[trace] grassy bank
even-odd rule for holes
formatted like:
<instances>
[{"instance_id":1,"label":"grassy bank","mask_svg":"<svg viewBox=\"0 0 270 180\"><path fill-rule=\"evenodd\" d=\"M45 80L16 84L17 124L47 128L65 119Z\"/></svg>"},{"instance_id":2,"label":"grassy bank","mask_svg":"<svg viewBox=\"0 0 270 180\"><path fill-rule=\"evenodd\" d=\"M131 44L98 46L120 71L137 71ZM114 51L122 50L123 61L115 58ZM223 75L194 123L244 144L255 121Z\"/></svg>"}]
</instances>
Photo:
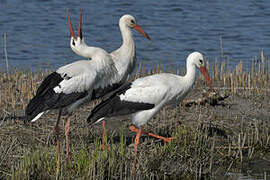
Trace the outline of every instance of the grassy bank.
<instances>
[{"instance_id":1,"label":"grassy bank","mask_svg":"<svg viewBox=\"0 0 270 180\"><path fill-rule=\"evenodd\" d=\"M250 71L244 70L241 62L233 69L227 68L226 61L219 61L207 67L211 70L212 82L216 90L221 94L230 95L228 98L214 106L208 105L186 107L182 104L174 108L170 107L164 109L158 113L143 129L166 136L177 136L176 140L167 144L153 138L145 137L141 139L138 151L138 160L136 175L138 179L177 179L181 178L190 179L222 179L233 178L233 173L251 174L253 178L257 176L270 178L270 95L270 73L269 60L261 53L260 59L253 63ZM132 179L131 173L134 157L134 134L128 131L129 119L117 119L108 123L107 128L109 151L100 151L101 133L101 124L88 128L86 121L88 114L97 102L94 102L77 110L71 121L71 164L65 164L64 139L64 117L61 123L62 166L60 173L56 175L56 153L54 131L54 127L56 120L57 112L52 112L41 118L38 122L31 124L25 124L18 120L0 121L0 179L53 179L57 176L61 178L104 179ZM0 111L1 117L13 115L23 115L23 110L36 91L42 80L47 76L50 71L38 73L15 71L9 75L0 73ZM133 79L143 76L164 71L161 65L151 67L140 65ZM202 80L197 80L193 90L186 99L196 99L202 97L207 88ZM181 70L172 67L168 70L173 73L184 74Z\"/></svg>"}]
</instances>

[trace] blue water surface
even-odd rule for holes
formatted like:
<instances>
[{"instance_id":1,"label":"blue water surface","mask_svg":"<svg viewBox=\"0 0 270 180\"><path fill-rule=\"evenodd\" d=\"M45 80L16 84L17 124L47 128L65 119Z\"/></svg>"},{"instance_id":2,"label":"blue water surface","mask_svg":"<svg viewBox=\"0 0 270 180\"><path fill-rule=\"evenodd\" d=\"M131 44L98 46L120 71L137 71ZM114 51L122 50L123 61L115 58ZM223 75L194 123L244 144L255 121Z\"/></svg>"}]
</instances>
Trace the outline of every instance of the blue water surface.
<instances>
[{"instance_id":1,"label":"blue water surface","mask_svg":"<svg viewBox=\"0 0 270 180\"><path fill-rule=\"evenodd\" d=\"M88 0L80 1L68 0L64 1L54 0L0 0L0 48L0 69L5 67L4 45L3 34L7 33L7 49L9 66L16 67L20 69L43 69L47 68L55 69L63 65L83 58L73 53L69 46L69 33L65 10L69 7L73 25L77 27L79 18L80 8L84 8L83 21L83 31L86 43L93 46L99 46L110 52L118 48L122 41L119 30L118 21L121 16L128 13L136 17L137 21L151 37L152 41L146 39L134 30L134 38L136 43L138 63L143 63L151 65L155 63L164 64L165 68L174 63L180 67L185 65L185 60L188 54L193 51L203 52L212 64L217 59L229 59L229 63L232 68L242 59L245 67L250 67L252 60L259 55L263 49L267 57L270 53L270 0L240 0L236 1L230 0L182 0L178 1L166 0L159 1L155 0L139 0L133 1L127 0L123 1L117 0Z\"/></svg>"}]
</instances>

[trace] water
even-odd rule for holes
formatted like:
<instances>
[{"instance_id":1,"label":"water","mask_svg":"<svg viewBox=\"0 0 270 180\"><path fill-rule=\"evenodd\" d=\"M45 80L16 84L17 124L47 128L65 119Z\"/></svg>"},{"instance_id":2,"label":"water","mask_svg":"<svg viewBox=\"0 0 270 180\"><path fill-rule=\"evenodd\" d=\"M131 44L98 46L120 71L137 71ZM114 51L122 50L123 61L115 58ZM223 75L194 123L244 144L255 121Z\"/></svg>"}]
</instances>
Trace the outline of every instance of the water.
<instances>
[{"instance_id":1,"label":"water","mask_svg":"<svg viewBox=\"0 0 270 180\"><path fill-rule=\"evenodd\" d=\"M69 0L65 1L51 0L0 0L0 30L1 38L0 45L1 49L0 54L0 69L5 67L5 61L3 43L3 33L7 32L7 46L9 65L15 67L26 69L41 69L48 68L55 69L62 65L72 62L76 60L83 59L73 53L69 46L69 33L66 16L66 8L70 9L72 21L74 25L78 23L80 7L84 8L83 23L83 30L86 43L90 45L102 47L109 52L118 48L122 42L118 26L118 20L124 14L128 13L134 15L137 21L150 36L153 40L152 43L136 32L133 32L137 48L137 55L138 63L142 62L147 64L160 63L165 65L174 64L181 66L185 64L185 60L188 54L193 51L199 51L204 53L207 57L212 62L217 58L221 59L221 50L220 41L222 38L222 46L225 58L230 59L229 63L233 68L241 59L245 66L249 68L254 57L259 57L260 50L264 50L266 56L270 54L270 0L244 0L232 1L216 0L192 1L188 0L174 1L169 0L157 1L148 1L144 0L128 1L113 0L109 1L102 0L74 1Z\"/></svg>"}]
</instances>

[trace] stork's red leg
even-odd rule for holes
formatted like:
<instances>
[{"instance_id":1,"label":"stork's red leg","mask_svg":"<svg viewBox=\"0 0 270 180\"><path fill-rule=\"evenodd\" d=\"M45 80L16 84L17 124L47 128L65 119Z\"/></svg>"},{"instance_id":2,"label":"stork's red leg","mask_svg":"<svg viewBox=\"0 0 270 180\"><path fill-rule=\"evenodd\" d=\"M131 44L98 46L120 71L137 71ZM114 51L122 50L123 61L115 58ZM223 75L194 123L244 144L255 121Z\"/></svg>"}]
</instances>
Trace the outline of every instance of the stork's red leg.
<instances>
[{"instance_id":1,"label":"stork's red leg","mask_svg":"<svg viewBox=\"0 0 270 180\"><path fill-rule=\"evenodd\" d=\"M60 168L60 149L59 134L59 124L61 116L62 109L61 111L60 109L57 121L55 127L56 142L57 156L57 174L59 174Z\"/></svg>"},{"instance_id":2,"label":"stork's red leg","mask_svg":"<svg viewBox=\"0 0 270 180\"><path fill-rule=\"evenodd\" d=\"M102 150L105 150L105 142L106 132L105 123L106 125L105 120L102 120L103 136L102 141Z\"/></svg>"},{"instance_id":3,"label":"stork's red leg","mask_svg":"<svg viewBox=\"0 0 270 180\"><path fill-rule=\"evenodd\" d=\"M138 130L137 133L135 140L135 145L134 152L135 156L134 160L134 164L132 172L133 177L135 174L136 165L137 159L137 150L139 142L140 137L142 132L142 128L140 127L140 128L136 130Z\"/></svg>"},{"instance_id":4,"label":"stork's red leg","mask_svg":"<svg viewBox=\"0 0 270 180\"><path fill-rule=\"evenodd\" d=\"M71 115L68 115L65 127L65 131L66 141L66 161L68 164L70 159L69 156L69 136L70 122Z\"/></svg>"},{"instance_id":5,"label":"stork's red leg","mask_svg":"<svg viewBox=\"0 0 270 180\"><path fill-rule=\"evenodd\" d=\"M163 143L169 142L174 139L176 139L176 137L170 137L168 138L161 136L148 132L141 132L142 134L154 137L160 139L161 139L165 142ZM138 129L133 125L132 125L128 128L132 131L138 133L139 129Z\"/></svg>"}]
</instances>

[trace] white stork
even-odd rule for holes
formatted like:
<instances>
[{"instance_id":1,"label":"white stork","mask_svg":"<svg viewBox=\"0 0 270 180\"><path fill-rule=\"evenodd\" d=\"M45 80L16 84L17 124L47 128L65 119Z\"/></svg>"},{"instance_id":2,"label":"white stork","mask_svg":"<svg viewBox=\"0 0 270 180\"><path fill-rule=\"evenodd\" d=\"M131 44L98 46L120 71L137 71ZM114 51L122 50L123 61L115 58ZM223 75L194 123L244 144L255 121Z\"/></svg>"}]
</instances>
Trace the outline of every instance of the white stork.
<instances>
[{"instance_id":1,"label":"white stork","mask_svg":"<svg viewBox=\"0 0 270 180\"><path fill-rule=\"evenodd\" d=\"M180 76L168 73L164 73L156 74L137 79L131 83L127 83L108 95L101 103L94 108L88 118L88 122L92 124L100 121L107 117L126 115L131 114L132 123L134 124L129 127L130 130L137 133L135 140L135 158L134 160L133 175L135 172L137 148L141 134L145 134L151 136L162 139L165 142L169 142L172 138L166 138L150 133L142 131L142 126L149 120L163 107L167 105L179 104L191 89L195 81L196 67L198 67L205 78L207 84L211 87L209 75L205 67L205 63L202 53L194 52L188 56L186 64L187 71L185 76Z\"/></svg>"},{"instance_id":2,"label":"white stork","mask_svg":"<svg viewBox=\"0 0 270 180\"><path fill-rule=\"evenodd\" d=\"M136 23L136 19L131 15L126 14L122 16L119 21L119 26L123 41L121 47L116 50L110 53L117 69L118 71L118 83L124 83L128 77L133 71L136 64L136 59L135 42L134 42L132 33L131 28L133 28L139 32L148 39L150 40L150 38L147 33L145 33L143 29ZM80 38L75 38L71 34L71 40L70 45L72 50L77 54L86 58L90 58L88 52L88 45L84 42L84 38L80 32ZM82 24L82 10L81 8L80 25ZM69 28L72 28L72 25L70 24ZM80 27L79 26L81 32L81 26Z\"/></svg>"},{"instance_id":3,"label":"white stork","mask_svg":"<svg viewBox=\"0 0 270 180\"><path fill-rule=\"evenodd\" d=\"M67 114L68 115L65 127L67 162L69 159L69 149L68 136L70 124L70 117L75 109L82 104L91 100L92 96L95 96L93 90L98 88L102 89L113 84L116 80L117 70L114 65L111 55L101 48L88 46L88 55L93 60L81 60L61 67L57 70L46 77L41 84L38 89L35 96L30 101L25 110L25 120L33 122L40 118L43 114L55 109L59 109L59 115L56 123L55 130L57 141L58 165L58 171L60 167L60 154L59 133L59 129L58 125L60 120L61 115ZM78 36L81 36L81 32L79 27ZM75 32L71 31L73 37ZM68 21L69 19L69 13L68 15Z\"/></svg>"},{"instance_id":4,"label":"white stork","mask_svg":"<svg viewBox=\"0 0 270 180\"><path fill-rule=\"evenodd\" d=\"M113 86L108 86L102 89L96 89L93 97L92 95L92 100L102 97L108 93L118 88L127 80L129 76L133 71L136 64L136 57L135 44L132 33L131 28L133 28L139 32L148 39L151 40L147 33L145 33L143 29L136 23L136 19L131 15L123 15L119 21L120 33L121 31L123 41L121 47L114 51L110 53L113 60L116 68L118 72L116 76L116 80L113 84ZM77 38L71 32L71 36L70 45L72 50L77 54L86 58L91 58L89 51L89 46L84 42L84 38L82 34L82 8L80 12L79 28L78 32L80 32ZM104 142L106 134L105 127L105 120L102 124L103 128L103 138L102 149L104 149ZM72 27L70 20L69 21L69 25L70 31L73 32Z\"/></svg>"}]
</instances>

